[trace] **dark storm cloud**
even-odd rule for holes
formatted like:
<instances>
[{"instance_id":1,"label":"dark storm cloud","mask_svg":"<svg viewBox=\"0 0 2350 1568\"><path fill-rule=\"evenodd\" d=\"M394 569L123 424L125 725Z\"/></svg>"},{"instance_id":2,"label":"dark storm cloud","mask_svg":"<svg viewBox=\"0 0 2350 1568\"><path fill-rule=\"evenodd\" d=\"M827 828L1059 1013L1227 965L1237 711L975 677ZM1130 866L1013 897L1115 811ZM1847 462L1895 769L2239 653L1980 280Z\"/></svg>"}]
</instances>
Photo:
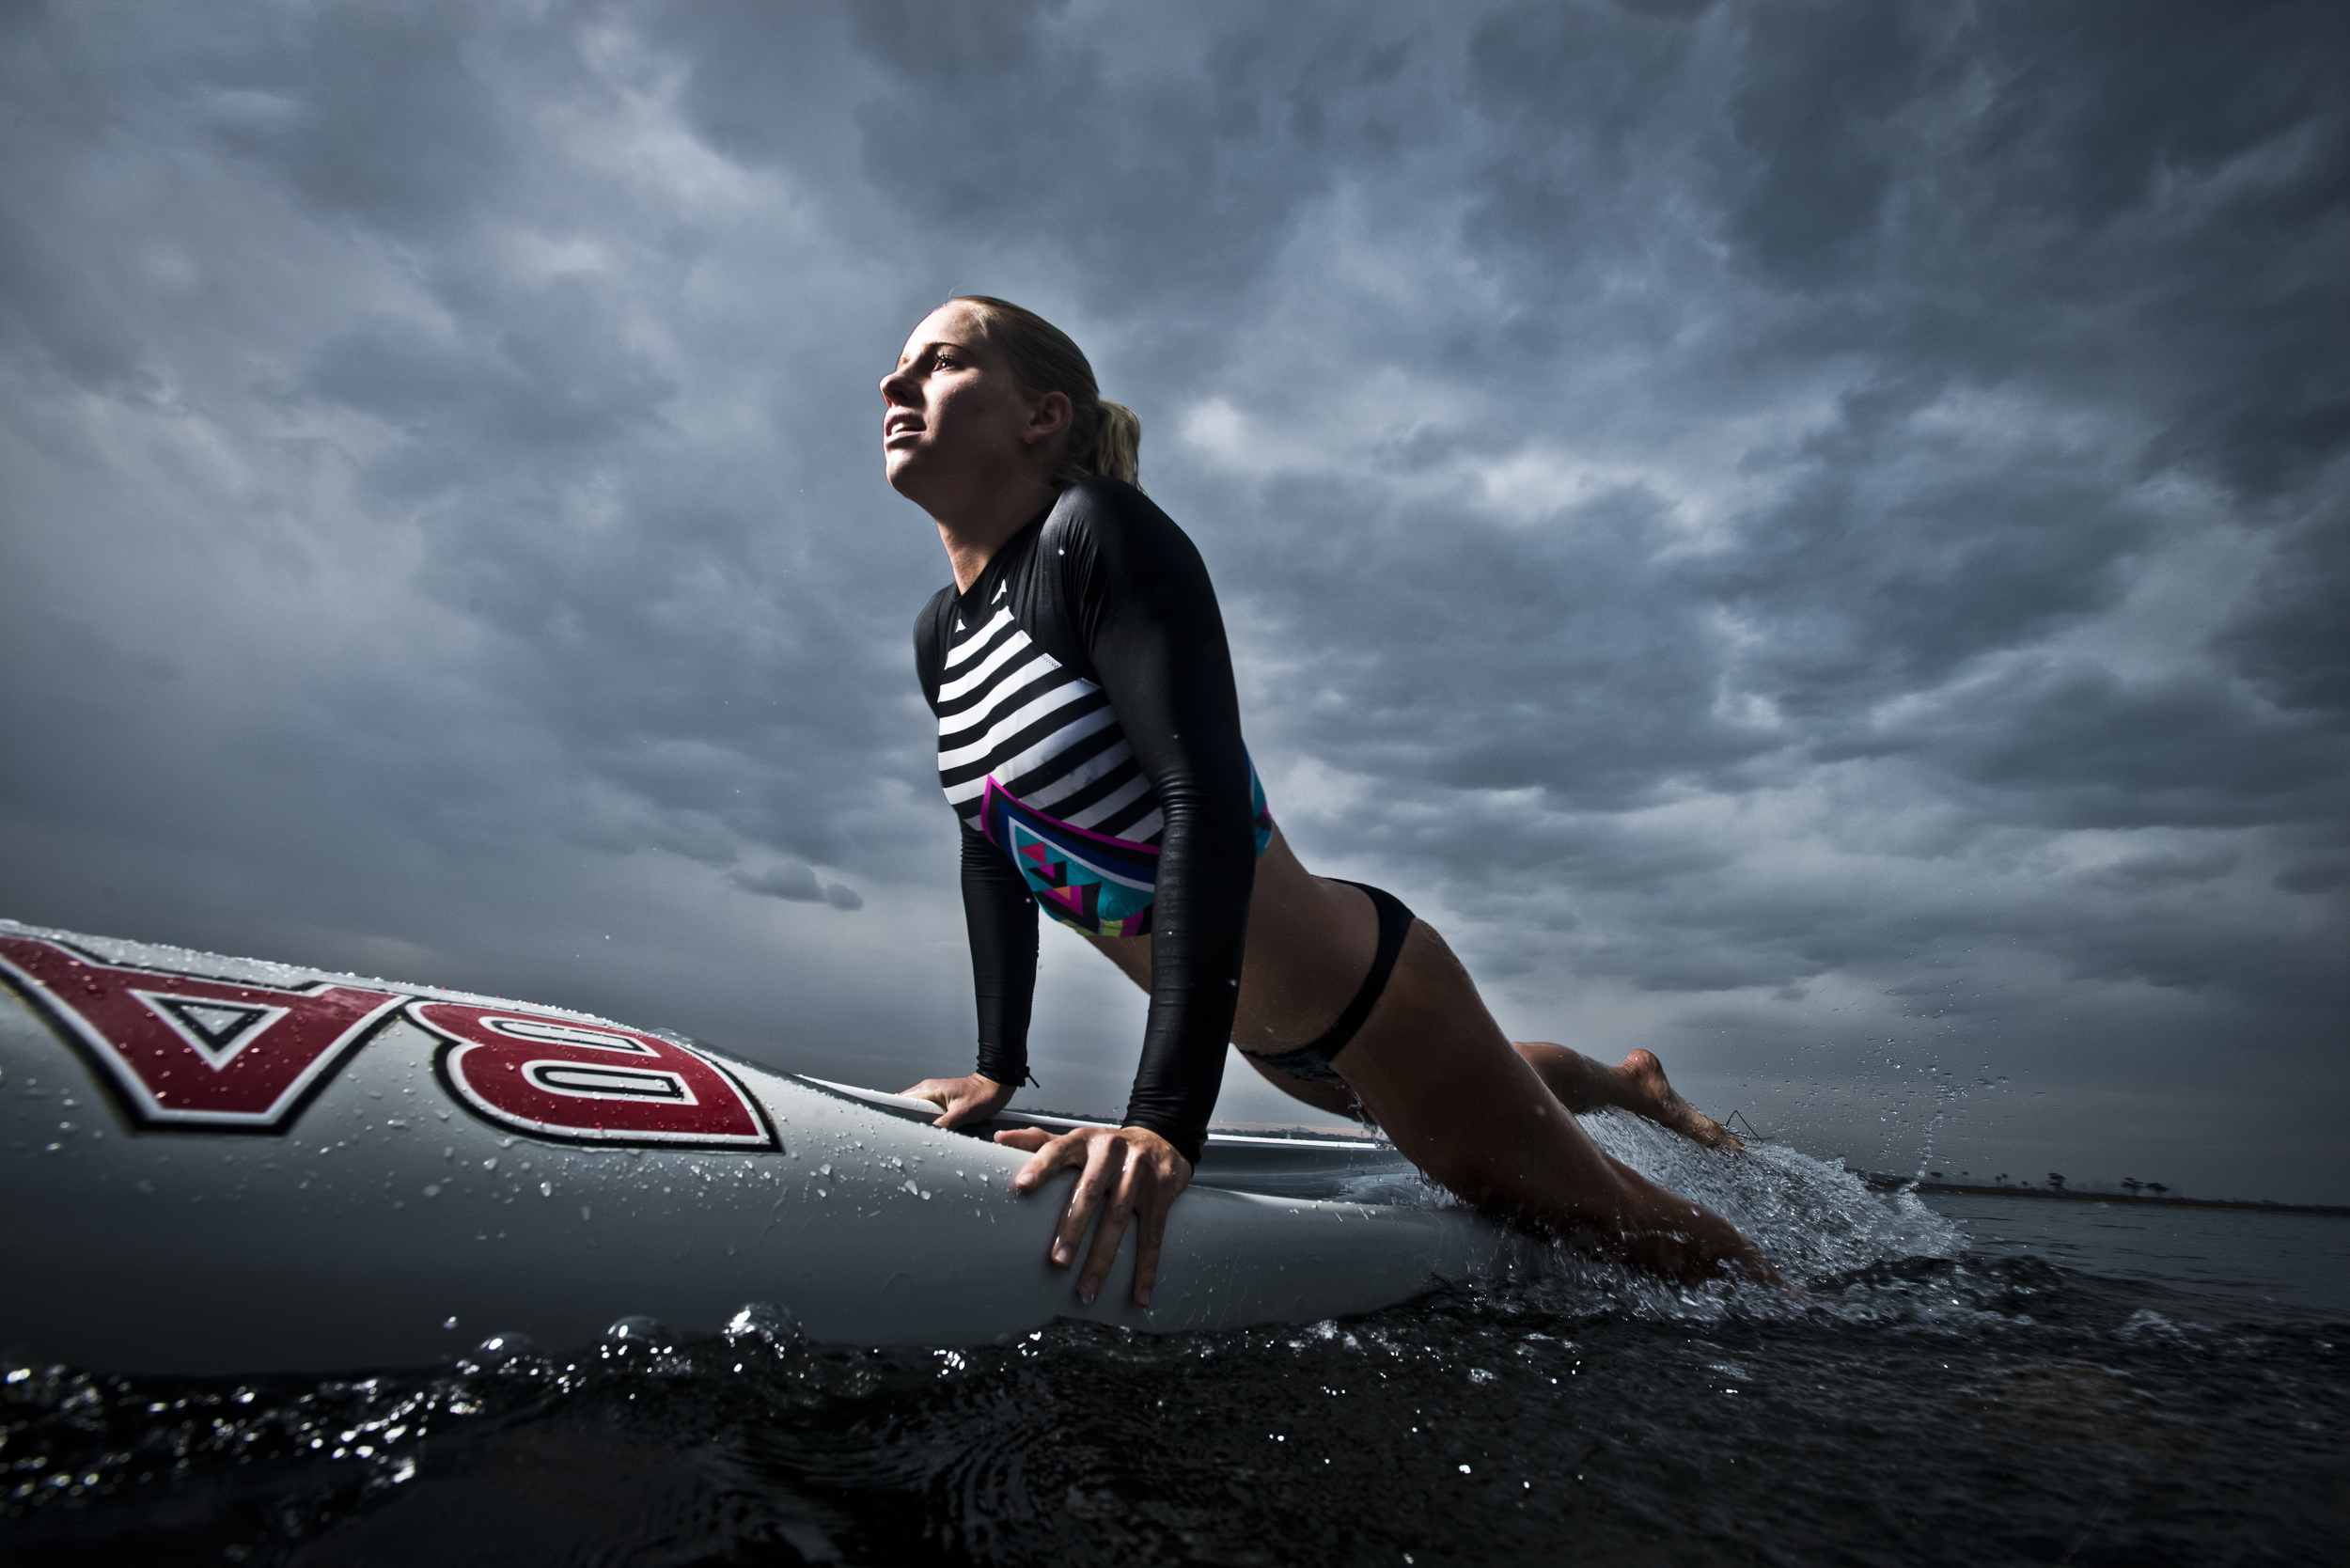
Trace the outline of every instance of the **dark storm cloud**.
<instances>
[{"instance_id":1,"label":"dark storm cloud","mask_svg":"<svg viewBox=\"0 0 2350 1568\"><path fill-rule=\"evenodd\" d=\"M824 997L822 932L791 935L760 907L860 919L857 882L921 862L903 832L920 740L902 677L905 603L930 587L930 561L875 554L870 465L835 474L807 452L864 441L880 320L840 340L769 316L749 274L761 255L805 263L724 163L666 132L633 43L599 55L595 17L513 30L463 7L239 11L221 28L177 11L91 13L37 35L8 64L20 102L49 102L9 183L15 463L10 528L12 713L41 737L8 767L11 886L80 905L61 918L400 972L463 974L497 991L559 993L772 1041L936 1034L916 984L847 1010Z\"/></svg>"},{"instance_id":2,"label":"dark storm cloud","mask_svg":"<svg viewBox=\"0 0 2350 1568\"><path fill-rule=\"evenodd\" d=\"M1252 284L1292 233L1295 216L1355 164L1394 160L1413 134L1433 133L1441 109L1401 81L1411 45L1371 11L1347 28L1300 26L1249 6L1203 7L1177 25L1131 15L1115 33L1085 26L1066 7L967 8L928 0L887 0L851 9L855 43L887 71L892 90L858 112L864 166L879 187L939 225L1014 245L1042 241L1075 262L1092 304L1122 313L1138 295L1195 310Z\"/></svg>"},{"instance_id":3,"label":"dark storm cloud","mask_svg":"<svg viewBox=\"0 0 2350 1568\"><path fill-rule=\"evenodd\" d=\"M1728 514L1699 547L1594 522L1592 502L1559 510L1530 535L1418 510L1426 531L1310 604L1266 610L1350 666L1321 678L1353 698L1307 727L1321 756L1356 754L1365 772L1537 792L1545 810L1787 788L1806 765L1901 759L1860 810L1932 804L1948 839L2014 823L2058 831L2258 828L2340 819L2342 712L2288 709L2255 684L2338 661L2190 618L2147 670L2075 645L2128 614L2160 559L2218 534L2235 538L2272 597L2279 568L2339 535L2340 433L2319 412L2341 403L2345 378L2324 346L2342 296L2316 258L2342 258L2343 116L2323 88L2340 51L2253 47L2223 18L2177 16L2148 42L2142 12L1788 8L1686 21L1549 7L1489 18L1467 51L1478 109L1496 138L1465 233L1484 243L1482 276L1521 306L1489 347L1507 376L1573 391L1533 363L1624 348L1700 410L1770 377L1799 388L1840 361L1844 390L1795 441L1748 445L1738 465L1764 497ZM1647 984L1713 987L1870 960L1905 945L1876 887L1868 904L1804 912L1804 934L1740 932L1733 960L1691 962L1677 920L1642 930L1627 966ZM1588 851L1546 862L1540 830L1418 831L1430 857L1466 883L1552 864L1585 889L1607 885ZM1726 253L1712 285L1662 302L1613 274L1632 243L1649 277L1690 265L1681 239ZM1414 628L1375 674L1346 623ZM1722 845L1706 870L1710 934L1731 927ZM2259 20L2262 38L2336 30L2308 10ZM1712 217L1684 234L1649 215L1695 201ZM2193 915L2165 909L2130 938L2150 943ZM2297 949L2305 986L2332 963L2320 945ZM1350 495L1314 521L1331 530L1366 508ZM2265 963L2236 971L2256 995L2279 980ZM1619 850L1637 886L1658 886L1656 869ZM1612 776L1633 791L1616 802L1590 792ZM2104 40L2132 34L2119 66Z\"/></svg>"},{"instance_id":4,"label":"dark storm cloud","mask_svg":"<svg viewBox=\"0 0 2350 1568\"><path fill-rule=\"evenodd\" d=\"M1144 475L1216 571L1275 812L1313 864L1390 884L1448 929L1513 1030L1668 1050L1703 1095L1799 1118L1915 1072L1921 1051L2084 1096L2124 1078L2167 1110L2140 1129L2015 1120L2092 1160L2214 1116L2248 1163L2269 1102L2211 1093L2198 1054L2224 1048L2312 1105L2339 1093L2350 708L2344 554L2350 24L2331 7L1496 5L1471 8L890 4L17 9L0 36L12 127L0 193L0 651L9 667L0 830L8 914L579 1001L868 1078L935 1067L968 1031L948 821L932 791L904 628L943 571L927 524L878 483L871 384L921 310L952 290L1007 293L1065 321L1149 426ZM1075 1094L1115 1103L1135 1003L1055 960L1042 1062ZM2257 1168L2272 1191L2320 1179L2291 1163Z\"/></svg>"}]
</instances>

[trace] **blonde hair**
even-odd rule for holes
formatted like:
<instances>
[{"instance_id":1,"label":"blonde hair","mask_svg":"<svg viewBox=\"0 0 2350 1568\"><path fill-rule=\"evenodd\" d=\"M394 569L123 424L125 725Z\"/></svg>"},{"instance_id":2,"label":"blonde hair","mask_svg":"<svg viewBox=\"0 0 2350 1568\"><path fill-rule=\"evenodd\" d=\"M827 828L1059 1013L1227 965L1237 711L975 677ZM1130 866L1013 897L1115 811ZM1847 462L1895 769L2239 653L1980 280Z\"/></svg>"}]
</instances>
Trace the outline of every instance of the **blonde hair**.
<instances>
[{"instance_id":1,"label":"blonde hair","mask_svg":"<svg viewBox=\"0 0 2350 1568\"><path fill-rule=\"evenodd\" d=\"M972 306L988 343L1002 353L1022 393L1033 399L1057 390L1071 400L1071 425L1050 478L1062 487L1099 474L1138 487L1138 455L1142 431L1139 417L1128 407L1101 398L1089 361L1068 335L1035 313L1003 299L977 295L957 297L947 303Z\"/></svg>"}]
</instances>

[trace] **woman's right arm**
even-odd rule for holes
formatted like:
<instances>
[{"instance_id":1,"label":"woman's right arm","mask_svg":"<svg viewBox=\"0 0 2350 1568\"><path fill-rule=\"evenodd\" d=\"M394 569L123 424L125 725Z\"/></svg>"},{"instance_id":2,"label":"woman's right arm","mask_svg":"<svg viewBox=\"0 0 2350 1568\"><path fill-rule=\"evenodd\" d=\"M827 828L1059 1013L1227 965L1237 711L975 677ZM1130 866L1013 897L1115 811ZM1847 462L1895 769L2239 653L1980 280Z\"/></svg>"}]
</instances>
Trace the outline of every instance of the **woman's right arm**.
<instances>
[{"instance_id":1,"label":"woman's right arm","mask_svg":"<svg viewBox=\"0 0 2350 1568\"><path fill-rule=\"evenodd\" d=\"M1037 908L1022 878L1006 855L978 832L963 828L961 880L972 963L979 1038L977 1072L965 1077L924 1080L904 1091L908 1097L930 1100L943 1108L934 1125L950 1128L991 1118L1008 1103L1027 1075L1026 1045L1033 1001L1039 945Z\"/></svg>"},{"instance_id":2,"label":"woman's right arm","mask_svg":"<svg viewBox=\"0 0 2350 1568\"><path fill-rule=\"evenodd\" d=\"M1007 856L977 831L961 829L961 881L973 968L979 1040L978 1071L966 1077L925 1080L904 1092L940 1105L943 1113L935 1124L948 1128L987 1119L1002 1108L1027 1075L1026 1048L1034 992L1039 943L1036 907L1021 875ZM943 671L946 622L953 602L953 589L943 588L915 619L916 671L927 700L935 712Z\"/></svg>"},{"instance_id":3,"label":"woman's right arm","mask_svg":"<svg viewBox=\"0 0 2350 1568\"><path fill-rule=\"evenodd\" d=\"M962 886L972 963L978 1019L978 1073L1000 1084L1014 1088L1027 1078L1026 1043L1033 1002L1039 949L1038 908L1021 874L1004 853L977 831L962 829Z\"/></svg>"}]
</instances>

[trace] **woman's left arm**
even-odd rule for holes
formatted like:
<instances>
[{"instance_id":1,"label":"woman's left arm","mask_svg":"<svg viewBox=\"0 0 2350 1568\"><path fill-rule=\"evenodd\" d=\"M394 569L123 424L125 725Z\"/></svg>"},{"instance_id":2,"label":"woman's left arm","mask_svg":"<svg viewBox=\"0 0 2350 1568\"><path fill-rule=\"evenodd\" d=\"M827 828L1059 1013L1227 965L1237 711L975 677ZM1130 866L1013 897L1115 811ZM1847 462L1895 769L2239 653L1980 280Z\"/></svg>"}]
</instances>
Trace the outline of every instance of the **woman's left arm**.
<instances>
[{"instance_id":1,"label":"woman's left arm","mask_svg":"<svg viewBox=\"0 0 2350 1568\"><path fill-rule=\"evenodd\" d=\"M1069 620L1158 800L1164 822L1152 912L1152 981L1142 1058L1120 1134L1001 1134L999 1139L1041 1153L1017 1178L1024 1192L1066 1165L1083 1165L1082 1175L1052 1245L1055 1262L1070 1263L1096 1205L1106 1205L1078 1290L1090 1302L1134 1215L1143 1219L1134 1295L1149 1303L1168 1207L1191 1179L1219 1088L1237 1000L1255 866L1253 809L1230 653L1214 591L1198 551L1171 520L1138 492L1110 480L1088 480L1063 501L1073 510L1051 530Z\"/></svg>"},{"instance_id":2,"label":"woman's left arm","mask_svg":"<svg viewBox=\"0 0 2350 1568\"><path fill-rule=\"evenodd\" d=\"M1072 619L1142 770L1155 790L1164 820L1152 915L1152 981L1143 1053L1124 1122L1155 1131L1195 1164L1220 1086L1237 1000L1256 860L1251 794L1230 656L1215 596L1198 552L1174 523L1136 490L1096 479L1084 485L1085 514L1070 520L1067 575Z\"/></svg>"}]
</instances>

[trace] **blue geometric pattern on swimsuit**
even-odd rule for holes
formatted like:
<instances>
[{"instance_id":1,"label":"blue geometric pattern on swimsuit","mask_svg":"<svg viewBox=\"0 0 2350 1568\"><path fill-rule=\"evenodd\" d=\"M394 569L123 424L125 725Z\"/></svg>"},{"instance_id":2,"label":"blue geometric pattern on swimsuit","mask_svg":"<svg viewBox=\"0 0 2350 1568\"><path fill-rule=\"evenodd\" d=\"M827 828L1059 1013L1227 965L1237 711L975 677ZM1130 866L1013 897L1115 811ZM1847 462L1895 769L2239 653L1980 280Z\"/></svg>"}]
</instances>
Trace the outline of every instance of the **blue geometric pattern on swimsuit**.
<instances>
[{"instance_id":1,"label":"blue geometric pattern on swimsuit","mask_svg":"<svg viewBox=\"0 0 2350 1568\"><path fill-rule=\"evenodd\" d=\"M1160 851L1156 846L1082 829L1024 804L990 777L983 787L979 823L986 838L1011 857L1042 908L1057 921L1089 933L1128 938L1149 933ZM1274 823L1252 759L1248 769L1256 854L1261 856L1271 840Z\"/></svg>"}]
</instances>

